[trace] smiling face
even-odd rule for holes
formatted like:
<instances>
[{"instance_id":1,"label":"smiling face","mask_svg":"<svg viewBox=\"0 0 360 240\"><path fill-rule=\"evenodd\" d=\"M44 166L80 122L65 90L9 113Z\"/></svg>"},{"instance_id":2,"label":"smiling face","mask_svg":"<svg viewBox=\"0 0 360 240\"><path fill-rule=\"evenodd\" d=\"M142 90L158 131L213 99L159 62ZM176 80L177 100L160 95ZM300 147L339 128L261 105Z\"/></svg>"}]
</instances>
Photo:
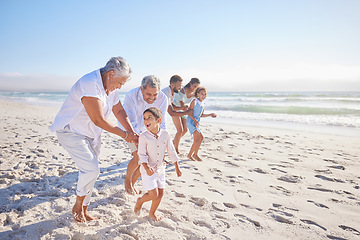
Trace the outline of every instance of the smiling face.
<instances>
[{"instance_id":1,"label":"smiling face","mask_svg":"<svg viewBox=\"0 0 360 240\"><path fill-rule=\"evenodd\" d=\"M153 133L153 134L157 134L160 130L160 124L162 119L160 118L156 119L156 117L150 112L145 112L143 116L144 120L144 124L147 130Z\"/></svg>"},{"instance_id":2,"label":"smiling face","mask_svg":"<svg viewBox=\"0 0 360 240\"><path fill-rule=\"evenodd\" d=\"M147 87L143 89L144 88L140 87L143 95L143 98L147 103L151 104L155 102L158 96L159 92L159 91L155 86L155 88L148 86Z\"/></svg>"},{"instance_id":3,"label":"smiling face","mask_svg":"<svg viewBox=\"0 0 360 240\"><path fill-rule=\"evenodd\" d=\"M190 92L195 92L196 88L200 85L198 83L197 83L190 84L190 88L189 86Z\"/></svg>"},{"instance_id":4,"label":"smiling face","mask_svg":"<svg viewBox=\"0 0 360 240\"><path fill-rule=\"evenodd\" d=\"M207 93L206 90L200 90L197 94L197 99L198 97L199 101L203 102L206 98L207 97Z\"/></svg>"},{"instance_id":5,"label":"smiling face","mask_svg":"<svg viewBox=\"0 0 360 240\"><path fill-rule=\"evenodd\" d=\"M182 81L178 81L174 83L171 83L171 89L174 91L172 92L178 93L179 91L182 87Z\"/></svg>"},{"instance_id":6,"label":"smiling face","mask_svg":"<svg viewBox=\"0 0 360 240\"><path fill-rule=\"evenodd\" d=\"M109 79L109 88L108 88L111 92L115 90L115 89L119 89L126 83L128 78L126 77L114 77L113 75L113 77Z\"/></svg>"}]
</instances>

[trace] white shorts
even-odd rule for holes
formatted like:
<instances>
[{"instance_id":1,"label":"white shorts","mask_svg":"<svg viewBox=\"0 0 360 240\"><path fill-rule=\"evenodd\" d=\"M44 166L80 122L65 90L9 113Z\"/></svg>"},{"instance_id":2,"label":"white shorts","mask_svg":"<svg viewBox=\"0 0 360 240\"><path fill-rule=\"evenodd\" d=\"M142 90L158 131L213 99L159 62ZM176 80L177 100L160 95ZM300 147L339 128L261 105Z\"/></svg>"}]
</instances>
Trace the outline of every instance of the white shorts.
<instances>
[{"instance_id":1,"label":"white shorts","mask_svg":"<svg viewBox=\"0 0 360 240\"><path fill-rule=\"evenodd\" d=\"M152 190L156 188L165 189L165 171L159 171L150 176L146 173L146 171L143 166L140 166L140 170L142 179L143 191L146 192Z\"/></svg>"}]
</instances>

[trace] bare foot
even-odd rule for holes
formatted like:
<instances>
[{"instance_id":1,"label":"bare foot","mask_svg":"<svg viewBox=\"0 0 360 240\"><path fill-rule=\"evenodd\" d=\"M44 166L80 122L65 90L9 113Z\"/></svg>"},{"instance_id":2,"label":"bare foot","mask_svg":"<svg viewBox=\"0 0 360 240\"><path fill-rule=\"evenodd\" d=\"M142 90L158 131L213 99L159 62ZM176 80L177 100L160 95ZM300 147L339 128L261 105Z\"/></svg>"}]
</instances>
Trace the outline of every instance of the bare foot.
<instances>
[{"instance_id":1,"label":"bare foot","mask_svg":"<svg viewBox=\"0 0 360 240\"><path fill-rule=\"evenodd\" d=\"M76 223L86 223L86 221L83 210L82 208L77 206L78 205L74 205L73 209L72 210L72 215L75 222Z\"/></svg>"},{"instance_id":2,"label":"bare foot","mask_svg":"<svg viewBox=\"0 0 360 240\"><path fill-rule=\"evenodd\" d=\"M131 195L135 195L136 191L135 191L133 186L131 180L126 177L125 176L125 180L124 183L126 192Z\"/></svg>"},{"instance_id":3,"label":"bare foot","mask_svg":"<svg viewBox=\"0 0 360 240\"><path fill-rule=\"evenodd\" d=\"M134 213L137 215L141 214L140 213L140 211L142 207L142 203L140 203L140 196L137 200L136 204L134 208Z\"/></svg>"},{"instance_id":4,"label":"bare foot","mask_svg":"<svg viewBox=\"0 0 360 240\"><path fill-rule=\"evenodd\" d=\"M163 217L158 217L158 216L154 214L156 213L151 214L153 213L149 213L149 217L157 222L161 220L162 218Z\"/></svg>"},{"instance_id":5,"label":"bare foot","mask_svg":"<svg viewBox=\"0 0 360 240\"><path fill-rule=\"evenodd\" d=\"M96 217L89 215L87 211L88 207L89 206L83 206L83 208L84 216L87 222L88 221L97 220L101 218L97 217Z\"/></svg>"},{"instance_id":6,"label":"bare foot","mask_svg":"<svg viewBox=\"0 0 360 240\"><path fill-rule=\"evenodd\" d=\"M193 161L196 161L190 154L186 156L188 157L188 158Z\"/></svg>"},{"instance_id":7,"label":"bare foot","mask_svg":"<svg viewBox=\"0 0 360 240\"><path fill-rule=\"evenodd\" d=\"M193 158L197 161L202 161L202 160L199 156L195 155L193 155Z\"/></svg>"}]
</instances>

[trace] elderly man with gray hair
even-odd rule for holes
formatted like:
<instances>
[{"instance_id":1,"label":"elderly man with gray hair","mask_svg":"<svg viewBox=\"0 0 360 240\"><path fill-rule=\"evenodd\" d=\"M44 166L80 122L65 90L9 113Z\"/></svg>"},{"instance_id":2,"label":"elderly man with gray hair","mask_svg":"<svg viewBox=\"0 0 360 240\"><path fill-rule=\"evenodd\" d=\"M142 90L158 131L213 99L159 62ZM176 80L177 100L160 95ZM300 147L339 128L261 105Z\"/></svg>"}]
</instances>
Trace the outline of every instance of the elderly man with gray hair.
<instances>
[{"instance_id":1,"label":"elderly man with gray hair","mask_svg":"<svg viewBox=\"0 0 360 240\"><path fill-rule=\"evenodd\" d=\"M127 93L125 97L123 106L126 112L132 126L134 130L138 135L147 130L144 124L143 114L145 110L151 107L156 107L160 109L163 114L165 116L168 106L168 99L164 93L160 89L160 79L153 75L142 78L141 86L131 90ZM125 188L127 193L132 194L137 193L133 186L136 181L141 175L139 170L137 148L136 144L132 143L128 143L131 152L133 157L129 162L127 167L127 171L125 181ZM160 128L166 130L166 118L163 116ZM121 122L119 122L119 126L122 126Z\"/></svg>"},{"instance_id":2,"label":"elderly man with gray hair","mask_svg":"<svg viewBox=\"0 0 360 240\"><path fill-rule=\"evenodd\" d=\"M104 67L87 74L80 78L72 87L53 123L50 127L51 131L56 132L59 142L62 146L69 154L76 164L79 170L79 175L76 190L76 202L72 210L73 219L77 223L85 223L96 218L89 215L87 211L95 182L100 172L98 156L100 152L101 138L101 134L104 129L123 138L128 142L137 142L138 137L131 125L127 115L120 101L118 90L130 79L132 71L126 60L121 57L112 57ZM123 126L123 130L113 123L106 119L112 113Z\"/></svg>"}]
</instances>

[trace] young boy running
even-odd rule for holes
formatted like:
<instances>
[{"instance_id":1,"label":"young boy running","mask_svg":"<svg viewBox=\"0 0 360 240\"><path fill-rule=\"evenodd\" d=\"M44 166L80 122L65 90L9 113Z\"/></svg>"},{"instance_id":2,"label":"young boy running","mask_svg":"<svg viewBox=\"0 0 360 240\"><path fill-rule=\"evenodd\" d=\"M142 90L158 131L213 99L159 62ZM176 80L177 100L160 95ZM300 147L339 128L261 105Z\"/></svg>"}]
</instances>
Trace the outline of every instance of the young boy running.
<instances>
[{"instance_id":1,"label":"young boy running","mask_svg":"<svg viewBox=\"0 0 360 240\"><path fill-rule=\"evenodd\" d=\"M146 193L141 197L138 198L134 209L135 214L138 214L141 209L144 202L152 201L151 207L149 212L149 216L156 221L162 220L155 213L160 203L164 193L165 183L165 166L164 159L166 150L171 162L174 163L178 178L182 175L181 171L178 164L178 157L168 132L159 128L162 120L162 112L157 108L152 107L145 110L143 114L144 120L144 124L147 130L140 135L139 140L138 150L140 170L142 178L143 189Z\"/></svg>"}]
</instances>

